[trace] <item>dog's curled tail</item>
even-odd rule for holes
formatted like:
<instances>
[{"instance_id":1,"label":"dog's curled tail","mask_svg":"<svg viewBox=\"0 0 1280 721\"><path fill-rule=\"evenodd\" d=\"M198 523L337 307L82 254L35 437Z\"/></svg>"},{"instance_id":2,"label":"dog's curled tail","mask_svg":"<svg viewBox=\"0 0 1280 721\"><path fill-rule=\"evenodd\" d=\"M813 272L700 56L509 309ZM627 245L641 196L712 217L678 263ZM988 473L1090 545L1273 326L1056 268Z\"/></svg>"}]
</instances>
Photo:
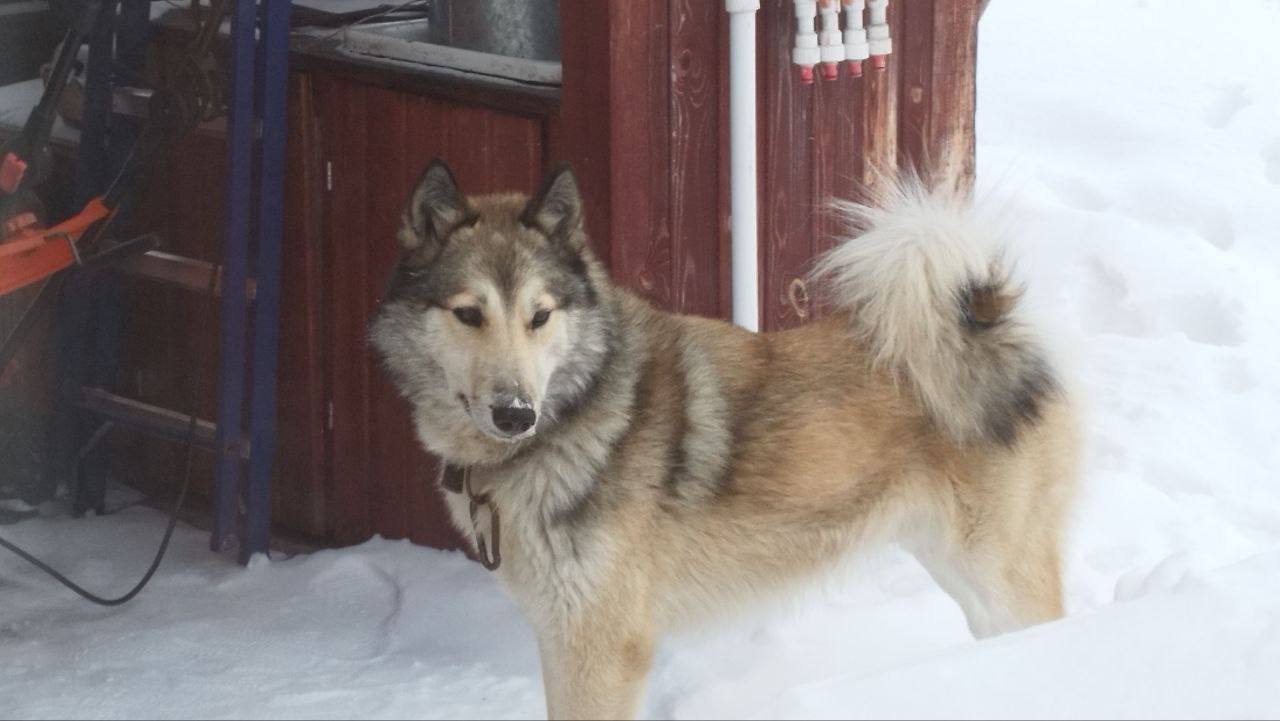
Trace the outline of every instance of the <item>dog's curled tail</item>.
<instances>
[{"instance_id":1,"label":"dog's curled tail","mask_svg":"<svg viewBox=\"0 0 1280 721\"><path fill-rule=\"evenodd\" d=\"M994 230L984 226L968 201L947 190L929 189L923 181L910 179L888 185L873 204L839 202L835 208L849 223L852 234L819 260L814 275L827 284L835 304L849 313L856 335L868 348L872 362L912 388L929 417L956 442L1014 443L1021 428L1037 420L1047 399L1059 386L1045 353L1029 327L1017 315L1021 290L1010 282Z\"/></svg>"}]
</instances>

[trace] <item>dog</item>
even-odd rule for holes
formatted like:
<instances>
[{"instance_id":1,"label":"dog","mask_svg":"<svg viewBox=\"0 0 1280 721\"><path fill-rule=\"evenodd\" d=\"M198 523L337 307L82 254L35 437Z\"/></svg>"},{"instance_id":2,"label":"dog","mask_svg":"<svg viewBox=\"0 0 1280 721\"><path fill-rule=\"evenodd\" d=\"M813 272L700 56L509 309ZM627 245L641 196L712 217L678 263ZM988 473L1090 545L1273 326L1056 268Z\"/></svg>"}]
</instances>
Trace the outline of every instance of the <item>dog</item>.
<instances>
[{"instance_id":1,"label":"dog","mask_svg":"<svg viewBox=\"0 0 1280 721\"><path fill-rule=\"evenodd\" d=\"M1021 289L1009 279L993 236L966 203L914 180L895 184L874 203L839 207L856 231L817 262L815 274L830 294L832 313L799 329L757 335L720 321L661 312L612 282L589 248L578 181L567 166L550 173L535 194L463 195L445 163L433 160L407 202L398 234L401 256L370 326L370 341L410 408L418 440L448 464L440 483L452 520L522 609L536 634L551 718L628 718L637 713L656 640L664 632L797 584L874 543L895 540L911 551L962 608L973 633L981 638L1061 617L1060 540L1075 485L1079 439L1072 397L1018 306Z\"/></svg>"}]
</instances>

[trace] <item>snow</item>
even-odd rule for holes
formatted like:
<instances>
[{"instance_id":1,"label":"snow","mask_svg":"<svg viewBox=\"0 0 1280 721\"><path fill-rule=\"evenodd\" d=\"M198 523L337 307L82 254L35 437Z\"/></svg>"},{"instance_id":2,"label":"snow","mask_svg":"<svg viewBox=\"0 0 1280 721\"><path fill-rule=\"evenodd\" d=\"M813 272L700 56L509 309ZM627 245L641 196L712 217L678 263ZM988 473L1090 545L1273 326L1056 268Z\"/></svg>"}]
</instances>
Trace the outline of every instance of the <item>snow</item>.
<instances>
[{"instance_id":1,"label":"snow","mask_svg":"<svg viewBox=\"0 0 1280 721\"><path fill-rule=\"evenodd\" d=\"M1068 619L981 643L970 639L959 611L909 557L888 548L780 608L740 617L664 644L648 690L647 712L657 717L924 717L1280 717L1280 382L1274 373L1280 342L1280 53L1280 1L1244 0L1209 5L1185 0L996 0L983 23L980 52L979 185L1008 209L1019 231L1020 268L1036 311L1049 323L1089 405L1084 491L1075 514L1067 560ZM235 718L537 717L544 711L533 637L484 571L459 556L387 541L238 568L207 552L203 533L183 528L156 584L128 608L107 611L86 606L9 557L0 557L0 717ZM110 518L75 521L55 514L0 529L96 589L121 588L141 573L164 526L160 513L134 507Z\"/></svg>"},{"instance_id":2,"label":"snow","mask_svg":"<svg viewBox=\"0 0 1280 721\"><path fill-rule=\"evenodd\" d=\"M39 77L0 87L0 127L10 131L17 131L23 127L31 113L38 104L44 89L43 81ZM54 141L73 145L79 141L79 130L67 124L62 118L58 116L55 120L51 135Z\"/></svg>"}]
</instances>

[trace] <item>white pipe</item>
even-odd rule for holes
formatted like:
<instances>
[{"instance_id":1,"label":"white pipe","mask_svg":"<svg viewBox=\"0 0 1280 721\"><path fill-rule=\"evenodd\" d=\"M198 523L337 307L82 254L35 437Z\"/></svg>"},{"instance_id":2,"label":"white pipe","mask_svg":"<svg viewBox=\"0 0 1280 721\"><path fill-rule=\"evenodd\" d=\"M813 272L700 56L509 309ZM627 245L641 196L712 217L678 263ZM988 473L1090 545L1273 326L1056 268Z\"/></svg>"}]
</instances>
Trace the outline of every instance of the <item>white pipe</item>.
<instances>
[{"instance_id":1,"label":"white pipe","mask_svg":"<svg viewBox=\"0 0 1280 721\"><path fill-rule=\"evenodd\" d=\"M866 6L866 0L842 0L845 19L845 27L843 35L847 64L852 75L861 77L863 70L863 62L871 57L870 48L864 23L864 13Z\"/></svg>"},{"instance_id":2,"label":"white pipe","mask_svg":"<svg viewBox=\"0 0 1280 721\"><path fill-rule=\"evenodd\" d=\"M885 69L888 55L892 53L892 40L890 28L887 19L887 7L890 0L869 0L868 5L869 17L867 25L867 32L872 60L877 69Z\"/></svg>"},{"instance_id":3,"label":"white pipe","mask_svg":"<svg viewBox=\"0 0 1280 721\"><path fill-rule=\"evenodd\" d=\"M756 35L756 14L760 7L759 0L725 0L725 7L730 16L729 33L729 121L730 133L732 317L735 324L753 332L759 331L760 317L758 257L757 162Z\"/></svg>"},{"instance_id":4,"label":"white pipe","mask_svg":"<svg viewBox=\"0 0 1280 721\"><path fill-rule=\"evenodd\" d=\"M800 78L803 83L813 83L813 68L822 60L818 42L819 38L815 26L817 15L817 0L795 0L794 5L796 28L792 59L793 63L800 67Z\"/></svg>"},{"instance_id":5,"label":"white pipe","mask_svg":"<svg viewBox=\"0 0 1280 721\"><path fill-rule=\"evenodd\" d=\"M839 75L839 64L845 60L845 49L840 28L839 16L840 6L836 0L826 0L820 7L820 21L819 44L821 61L823 65L823 76L825 80L836 80Z\"/></svg>"}]
</instances>

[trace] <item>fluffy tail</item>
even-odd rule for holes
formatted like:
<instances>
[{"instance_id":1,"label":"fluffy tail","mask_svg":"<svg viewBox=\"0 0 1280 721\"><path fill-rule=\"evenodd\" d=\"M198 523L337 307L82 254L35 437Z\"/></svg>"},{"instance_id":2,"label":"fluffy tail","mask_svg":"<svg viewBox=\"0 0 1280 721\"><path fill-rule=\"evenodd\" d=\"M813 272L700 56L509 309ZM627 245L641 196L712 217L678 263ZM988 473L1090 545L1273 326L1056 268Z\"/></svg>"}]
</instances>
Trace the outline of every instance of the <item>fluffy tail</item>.
<instances>
[{"instance_id":1,"label":"fluffy tail","mask_svg":"<svg viewBox=\"0 0 1280 721\"><path fill-rule=\"evenodd\" d=\"M1021 290L1010 283L994 231L982 225L967 202L943 190L930 191L921 181L909 180L888 188L874 204L840 203L837 207L856 232L820 259L815 275L829 284L835 303L849 313L857 333L870 350L873 362L911 386L927 413L943 431L958 442L1014 443L1021 428L1039 418L1045 399L1060 387L1044 352L1028 326L1017 317Z\"/></svg>"}]
</instances>

